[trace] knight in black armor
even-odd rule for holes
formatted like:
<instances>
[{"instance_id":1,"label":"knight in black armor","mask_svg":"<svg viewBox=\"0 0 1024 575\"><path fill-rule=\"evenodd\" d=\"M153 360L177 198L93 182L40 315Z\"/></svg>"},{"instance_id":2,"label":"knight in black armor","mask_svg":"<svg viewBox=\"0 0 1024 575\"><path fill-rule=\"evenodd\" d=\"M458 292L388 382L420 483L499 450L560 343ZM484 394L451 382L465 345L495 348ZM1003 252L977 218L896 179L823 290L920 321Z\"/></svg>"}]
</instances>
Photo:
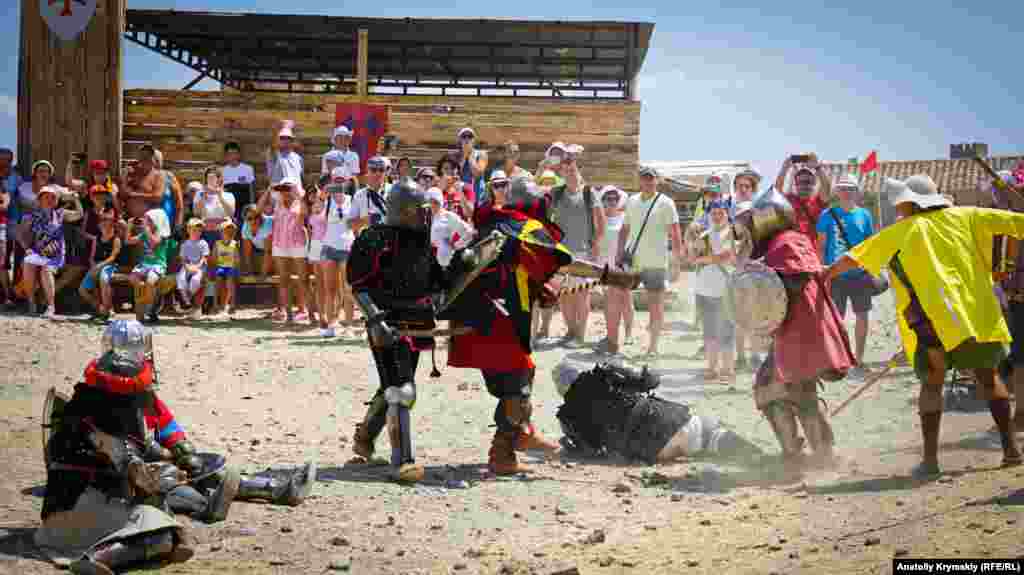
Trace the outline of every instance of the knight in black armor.
<instances>
[{"instance_id":1,"label":"knight in black armor","mask_svg":"<svg viewBox=\"0 0 1024 575\"><path fill-rule=\"evenodd\" d=\"M172 511L185 514L210 523L224 520L233 501L265 500L275 504L296 506L301 503L310 492L316 475L315 465L311 462L290 473L259 476L243 475L225 464L224 457L213 453L198 453L167 406L158 396L145 411L145 419L148 435L144 456L147 461L159 463L158 473L162 492L166 494L167 502ZM178 480L182 471L189 478L187 483Z\"/></svg>"},{"instance_id":2,"label":"knight in black armor","mask_svg":"<svg viewBox=\"0 0 1024 575\"><path fill-rule=\"evenodd\" d=\"M413 482L421 480L424 474L423 467L415 463L411 437L410 412L416 400L415 374L420 352L434 347L432 337L411 337L400 334L404 330L432 330L435 326L435 299L447 286L445 273L434 256L430 241L431 213L428 197L410 180L402 180L393 186L388 196L387 210L383 223L372 225L361 232L352 246L346 273L357 304L366 320L368 339L379 376L380 387L371 400L364 419L356 425L353 450L358 456L368 459L373 456L375 440L386 424L391 445L392 477L399 481Z\"/></svg>"},{"instance_id":3,"label":"knight in black armor","mask_svg":"<svg viewBox=\"0 0 1024 575\"><path fill-rule=\"evenodd\" d=\"M749 459L762 455L761 449L725 426L716 417L695 414L689 406L663 399L653 394L660 384L660 377L644 369L640 371L614 364L598 364L588 371L583 371L564 360L553 369L552 376L564 401L557 413L564 435L562 442L568 448L599 456L613 453L650 464L670 461L679 457L712 456L739 459Z\"/></svg>"},{"instance_id":4,"label":"knight in black armor","mask_svg":"<svg viewBox=\"0 0 1024 575\"><path fill-rule=\"evenodd\" d=\"M151 335L139 322L119 320L108 326L103 338L103 354L87 368L84 381L76 385L72 398L57 411L47 411L45 451L47 479L41 526L35 533L35 543L55 560L70 561L71 572L81 574L110 574L129 565L156 560L182 562L194 555L182 527L167 513L154 468L144 462L145 441L144 408L152 401L155 382Z\"/></svg>"}]
</instances>

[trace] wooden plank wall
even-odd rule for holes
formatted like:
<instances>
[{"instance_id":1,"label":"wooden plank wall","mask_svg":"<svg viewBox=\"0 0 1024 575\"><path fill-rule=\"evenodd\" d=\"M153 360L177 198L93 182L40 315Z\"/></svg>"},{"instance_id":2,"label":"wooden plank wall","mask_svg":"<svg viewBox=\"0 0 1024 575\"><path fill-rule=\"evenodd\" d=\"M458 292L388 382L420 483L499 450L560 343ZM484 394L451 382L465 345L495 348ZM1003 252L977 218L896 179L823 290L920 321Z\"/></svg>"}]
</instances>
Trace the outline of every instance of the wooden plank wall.
<instances>
[{"instance_id":1,"label":"wooden plank wall","mask_svg":"<svg viewBox=\"0 0 1024 575\"><path fill-rule=\"evenodd\" d=\"M401 138L396 156L410 156L415 166L434 165L446 150L454 151L457 130L470 125L478 134L478 148L492 149L509 139L520 144L523 167L533 171L552 141L580 144L586 148L580 166L587 181L596 185L614 184L635 191L639 144L640 102L618 101L601 102L546 100L530 98L488 98L417 96L369 96L364 102L389 106L389 132ZM356 96L344 95L243 93L235 91L198 92L131 90L125 92L124 140L123 151L126 161L132 161L142 143L151 143L164 153L166 167L179 173L180 180L199 180L204 167L221 161L224 142L236 139L243 147L243 160L255 167L259 185L265 186L264 153L274 126L280 119L294 119L306 162L307 180L311 182L320 168L320 158L330 147L329 137L335 125L335 104L360 101Z\"/></svg>"},{"instance_id":2,"label":"wooden plank wall","mask_svg":"<svg viewBox=\"0 0 1024 575\"><path fill-rule=\"evenodd\" d=\"M18 96L18 161L23 167L43 158L52 161L61 173L72 153L85 152L92 158L101 158L116 162L120 161L121 129L122 36L124 27L125 0L104 0L97 3L96 11L84 32L71 42L64 42L50 31L40 12L40 1L34 0L21 3L22 14L20 48ZM80 9L76 3L72 9Z\"/></svg>"}]
</instances>

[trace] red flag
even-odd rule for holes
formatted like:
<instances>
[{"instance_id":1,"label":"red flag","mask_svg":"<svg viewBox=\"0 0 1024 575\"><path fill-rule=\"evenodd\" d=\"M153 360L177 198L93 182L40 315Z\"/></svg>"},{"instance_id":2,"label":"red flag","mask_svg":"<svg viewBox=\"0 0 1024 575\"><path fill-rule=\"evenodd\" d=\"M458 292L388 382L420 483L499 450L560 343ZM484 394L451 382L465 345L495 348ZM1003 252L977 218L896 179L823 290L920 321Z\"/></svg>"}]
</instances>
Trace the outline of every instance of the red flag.
<instances>
[{"instance_id":1,"label":"red flag","mask_svg":"<svg viewBox=\"0 0 1024 575\"><path fill-rule=\"evenodd\" d=\"M861 165L860 170L861 174L866 174L876 170L878 167L877 155L877 151L872 151Z\"/></svg>"},{"instance_id":2,"label":"red flag","mask_svg":"<svg viewBox=\"0 0 1024 575\"><path fill-rule=\"evenodd\" d=\"M387 132L388 122L388 107L384 105L338 103L336 107L336 126L345 125L353 131L352 149L360 155L360 172L365 174L367 161L377 154L379 139Z\"/></svg>"}]
</instances>

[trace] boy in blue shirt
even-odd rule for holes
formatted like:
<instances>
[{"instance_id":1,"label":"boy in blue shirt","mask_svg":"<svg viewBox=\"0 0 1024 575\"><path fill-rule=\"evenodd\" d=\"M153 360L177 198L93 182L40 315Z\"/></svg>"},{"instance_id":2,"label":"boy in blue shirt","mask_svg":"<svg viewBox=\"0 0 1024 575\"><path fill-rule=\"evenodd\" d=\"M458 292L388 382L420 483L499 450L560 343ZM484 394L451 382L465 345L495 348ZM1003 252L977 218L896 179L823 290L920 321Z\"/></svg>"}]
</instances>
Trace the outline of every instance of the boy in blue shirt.
<instances>
[{"instance_id":1,"label":"boy in blue shirt","mask_svg":"<svg viewBox=\"0 0 1024 575\"><path fill-rule=\"evenodd\" d=\"M869 211L856 205L861 193L856 177L845 175L835 188L840 203L823 211L816 224L818 251L825 265L830 265L855 246L861 243L875 232L874 223ZM859 269L843 273L831 282L831 296L841 316L845 317L848 300L856 316L855 339L858 369L862 369L865 345L869 327L869 313L872 308L871 279L867 273Z\"/></svg>"}]
</instances>

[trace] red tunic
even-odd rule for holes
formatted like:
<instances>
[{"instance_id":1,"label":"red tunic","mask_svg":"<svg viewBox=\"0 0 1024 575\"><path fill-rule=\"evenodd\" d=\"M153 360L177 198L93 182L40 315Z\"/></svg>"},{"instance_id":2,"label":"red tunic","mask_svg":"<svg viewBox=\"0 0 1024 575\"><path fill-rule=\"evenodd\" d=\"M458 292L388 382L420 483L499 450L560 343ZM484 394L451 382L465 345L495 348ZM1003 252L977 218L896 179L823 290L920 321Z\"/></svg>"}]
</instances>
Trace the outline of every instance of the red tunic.
<instances>
[{"instance_id":1,"label":"red tunic","mask_svg":"<svg viewBox=\"0 0 1024 575\"><path fill-rule=\"evenodd\" d=\"M792 193L785 196L788 201L792 204L796 213L797 224L800 232L808 236L812 240L812 244L816 242L817 234L816 227L817 221L821 214L827 207L826 203L817 194L808 198L803 197Z\"/></svg>"},{"instance_id":2,"label":"red tunic","mask_svg":"<svg viewBox=\"0 0 1024 575\"><path fill-rule=\"evenodd\" d=\"M823 279L818 275L823 269L813 245L806 234L790 229L779 234L770 241L764 259L765 264L781 274L811 273L811 278L804 285L798 298L790 294L786 320L774 335L774 378L776 382L795 383L814 378L829 370L844 372L856 364L850 345L848 335Z\"/></svg>"},{"instance_id":3,"label":"red tunic","mask_svg":"<svg viewBox=\"0 0 1024 575\"><path fill-rule=\"evenodd\" d=\"M540 286L551 279L557 269L567 262L558 250L520 240L510 240L514 243L515 257L505 262L503 257L488 273L499 275L504 290L488 295L495 299L504 299L510 316L504 315L493 309L480 312L493 314L487 335L478 331L453 337L448 351L448 365L452 367L508 371L534 368L529 344L531 306L540 293ZM541 222L519 211L484 207L475 213L477 222L485 228L495 220L512 221L523 226L530 222L534 225ZM557 242L562 235L555 225L541 224L550 239ZM527 302L523 306L523 296Z\"/></svg>"}]
</instances>

